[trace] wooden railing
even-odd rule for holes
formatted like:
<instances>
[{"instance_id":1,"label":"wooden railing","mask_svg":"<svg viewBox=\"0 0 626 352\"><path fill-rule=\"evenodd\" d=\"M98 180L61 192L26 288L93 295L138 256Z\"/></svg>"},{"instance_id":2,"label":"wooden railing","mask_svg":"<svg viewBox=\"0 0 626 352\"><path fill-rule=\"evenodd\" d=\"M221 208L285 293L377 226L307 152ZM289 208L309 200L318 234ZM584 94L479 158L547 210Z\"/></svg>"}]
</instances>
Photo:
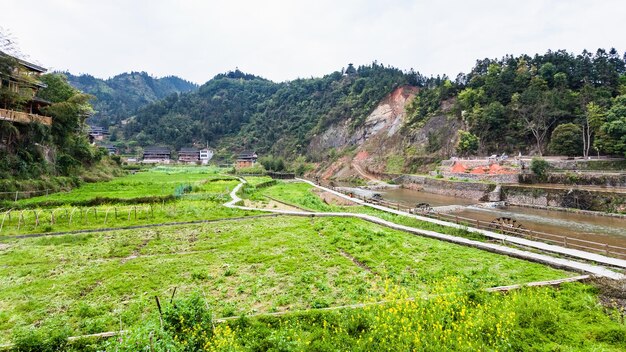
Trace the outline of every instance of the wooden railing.
<instances>
[{"instance_id":1,"label":"wooden railing","mask_svg":"<svg viewBox=\"0 0 626 352\"><path fill-rule=\"evenodd\" d=\"M14 122L25 123L29 123L36 122L41 123L47 125L52 125L52 119L51 117L28 113L11 110L4 109L0 109L0 120L5 120Z\"/></svg>"},{"instance_id":2,"label":"wooden railing","mask_svg":"<svg viewBox=\"0 0 626 352\"><path fill-rule=\"evenodd\" d=\"M619 258L626 258L626 248L605 243L595 242L567 236L553 234L521 228L515 228L500 224L497 225L487 221L463 217L455 215L430 211L420 211L395 202L391 202L384 200L374 200L371 198L360 196L342 189L331 186L326 187L336 191L364 201L373 204L375 204L402 211L443 221L455 223L463 226L495 232L510 236L520 237L535 241L539 241L560 246L604 255Z\"/></svg>"}]
</instances>

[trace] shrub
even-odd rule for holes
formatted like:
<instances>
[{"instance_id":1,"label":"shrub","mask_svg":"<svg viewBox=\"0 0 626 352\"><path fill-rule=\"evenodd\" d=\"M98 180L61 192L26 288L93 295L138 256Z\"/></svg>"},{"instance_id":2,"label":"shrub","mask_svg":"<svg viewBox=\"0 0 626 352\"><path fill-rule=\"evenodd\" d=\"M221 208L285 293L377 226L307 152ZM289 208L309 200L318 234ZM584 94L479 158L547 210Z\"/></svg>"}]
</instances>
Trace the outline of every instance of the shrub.
<instances>
[{"instance_id":1,"label":"shrub","mask_svg":"<svg viewBox=\"0 0 626 352\"><path fill-rule=\"evenodd\" d=\"M583 147L581 138L582 130L578 125L571 123L561 124L556 127L552 133L549 149L553 154L572 156L581 155Z\"/></svg>"},{"instance_id":2,"label":"shrub","mask_svg":"<svg viewBox=\"0 0 626 352\"><path fill-rule=\"evenodd\" d=\"M541 178L545 177L548 169L549 169L549 163L543 159L539 158L533 158L531 162L530 168L533 173L537 176Z\"/></svg>"}]
</instances>

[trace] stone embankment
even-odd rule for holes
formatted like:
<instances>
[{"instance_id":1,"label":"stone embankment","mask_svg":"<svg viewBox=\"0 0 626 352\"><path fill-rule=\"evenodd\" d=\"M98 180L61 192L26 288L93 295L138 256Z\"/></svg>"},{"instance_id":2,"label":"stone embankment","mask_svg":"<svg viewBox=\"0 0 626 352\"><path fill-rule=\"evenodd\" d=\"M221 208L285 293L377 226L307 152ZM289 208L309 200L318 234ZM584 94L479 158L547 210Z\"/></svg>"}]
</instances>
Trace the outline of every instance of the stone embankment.
<instances>
[{"instance_id":1,"label":"stone embankment","mask_svg":"<svg viewBox=\"0 0 626 352\"><path fill-rule=\"evenodd\" d=\"M501 199L490 199L490 195L496 188L496 184L492 183L461 181L453 181L433 178L428 176L410 175L402 175L393 179L394 183L400 184L405 188L417 190L441 195L471 199L478 201L497 201Z\"/></svg>"},{"instance_id":2,"label":"stone embankment","mask_svg":"<svg viewBox=\"0 0 626 352\"><path fill-rule=\"evenodd\" d=\"M506 201L508 204L524 206L558 207L580 209L593 211L614 213L619 212L626 212L626 193L615 190L607 189L606 190L581 187L550 187L550 185L540 186L502 185L502 200Z\"/></svg>"}]
</instances>

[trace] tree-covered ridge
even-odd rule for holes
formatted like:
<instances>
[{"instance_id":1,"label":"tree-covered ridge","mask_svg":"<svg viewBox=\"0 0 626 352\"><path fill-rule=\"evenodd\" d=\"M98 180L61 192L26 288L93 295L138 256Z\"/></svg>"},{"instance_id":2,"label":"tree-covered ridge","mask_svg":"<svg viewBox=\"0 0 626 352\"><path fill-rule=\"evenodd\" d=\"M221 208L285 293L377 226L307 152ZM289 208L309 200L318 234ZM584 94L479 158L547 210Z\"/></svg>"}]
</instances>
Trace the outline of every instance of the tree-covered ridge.
<instances>
[{"instance_id":1,"label":"tree-covered ridge","mask_svg":"<svg viewBox=\"0 0 626 352\"><path fill-rule=\"evenodd\" d=\"M439 112L444 101L454 102L454 111L464 122L468 131L479 138L479 148L474 151L484 153L530 151L585 155L597 152L613 154L626 154L626 115L620 112L626 99L618 96L626 93L626 62L614 48L609 51L598 49L594 54L584 50L579 56L561 50L533 56L507 56L498 60L487 59L479 60L468 75L460 74L454 82L445 77L437 82L431 81L430 87L421 91L409 107L409 125L417 126L430 116ZM564 138L558 133L579 133L579 137L574 146L568 146L567 151L553 148L546 149L554 131L556 140ZM556 128L561 124L573 124L580 127L579 132L576 127Z\"/></svg>"},{"instance_id":2,"label":"tree-covered ridge","mask_svg":"<svg viewBox=\"0 0 626 352\"><path fill-rule=\"evenodd\" d=\"M76 88L95 97L93 103L96 114L89 120L95 124L106 126L117 123L131 116L141 107L164 98L171 94L187 92L197 89L197 85L193 83L174 76L155 78L144 72L131 72L121 74L105 80L85 74L77 76L68 73L64 73L67 77L70 84Z\"/></svg>"},{"instance_id":3,"label":"tree-covered ridge","mask_svg":"<svg viewBox=\"0 0 626 352\"><path fill-rule=\"evenodd\" d=\"M418 83L416 73L405 73L397 69L374 63L357 67L349 65L347 69L318 78L300 79L287 82L277 83L262 78L236 71L218 75L199 88L197 92L172 96L150 105L138 112L134 121L128 124L125 131L127 138L134 139L143 145L158 143L172 144L176 148L194 143L229 146L238 149L254 149L260 152L284 155L304 154L310 138L334 122L351 119L356 126L375 108L376 104L397 86Z\"/></svg>"}]
</instances>

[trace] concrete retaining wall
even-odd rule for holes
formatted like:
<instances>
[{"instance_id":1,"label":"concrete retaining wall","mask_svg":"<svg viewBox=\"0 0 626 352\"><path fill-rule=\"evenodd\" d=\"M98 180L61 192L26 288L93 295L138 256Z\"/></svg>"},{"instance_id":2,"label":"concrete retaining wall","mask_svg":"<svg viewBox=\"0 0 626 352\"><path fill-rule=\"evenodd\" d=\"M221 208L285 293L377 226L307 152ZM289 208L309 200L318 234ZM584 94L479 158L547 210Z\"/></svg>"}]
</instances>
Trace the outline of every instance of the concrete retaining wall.
<instances>
[{"instance_id":1,"label":"concrete retaining wall","mask_svg":"<svg viewBox=\"0 0 626 352\"><path fill-rule=\"evenodd\" d=\"M589 185L611 187L626 187L626 173L609 173L575 172L567 172L563 173L550 173L544 178L540 178L533 174L528 174L520 175L519 182L525 184L548 183L554 184L577 185Z\"/></svg>"},{"instance_id":2,"label":"concrete retaining wall","mask_svg":"<svg viewBox=\"0 0 626 352\"><path fill-rule=\"evenodd\" d=\"M478 201L489 201L489 193L495 189L496 185L487 183L450 181L441 179L435 179L427 176L409 175L403 175L394 179L394 182L400 184L405 188L420 190L430 193L463 198L472 199Z\"/></svg>"},{"instance_id":3,"label":"concrete retaining wall","mask_svg":"<svg viewBox=\"0 0 626 352\"><path fill-rule=\"evenodd\" d=\"M502 199L512 205L526 205L556 207L568 207L567 194L571 191L568 189L536 188L525 187L510 185L504 185L502 188ZM589 193L592 200L588 210L606 212L626 212L626 194L617 193L613 193L609 191L598 191L590 190Z\"/></svg>"},{"instance_id":4,"label":"concrete retaining wall","mask_svg":"<svg viewBox=\"0 0 626 352\"><path fill-rule=\"evenodd\" d=\"M519 174L493 174L495 175L487 174L482 174L460 173L455 173L444 171L439 173L445 177L454 177L460 179L467 179L477 181L485 181L497 183L519 183ZM436 172L431 173L431 175L435 176Z\"/></svg>"}]
</instances>

